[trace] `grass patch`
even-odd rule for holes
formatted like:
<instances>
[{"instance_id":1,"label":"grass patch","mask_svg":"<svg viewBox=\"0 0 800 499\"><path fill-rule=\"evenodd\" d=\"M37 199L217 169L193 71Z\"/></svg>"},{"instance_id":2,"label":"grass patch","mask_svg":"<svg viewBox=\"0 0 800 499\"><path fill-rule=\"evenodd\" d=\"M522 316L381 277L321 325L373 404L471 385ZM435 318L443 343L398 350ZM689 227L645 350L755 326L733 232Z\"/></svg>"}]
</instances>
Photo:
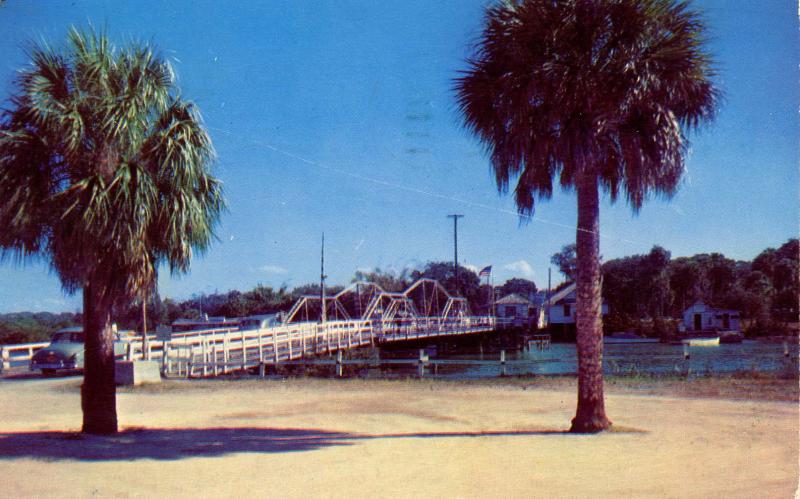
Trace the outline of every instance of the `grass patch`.
<instances>
[{"instance_id":1,"label":"grass patch","mask_svg":"<svg viewBox=\"0 0 800 499\"><path fill-rule=\"evenodd\" d=\"M165 380L161 383L132 386L118 387L118 393L162 394L195 391L239 390L302 390L355 391L379 389L398 390L449 390L462 388L499 387L526 390L577 390L577 380L576 376L527 376L519 377L489 378L466 380L438 379L434 378L372 379L355 378L333 379L300 377L294 378L273 378L263 379L252 377L207 379L203 380ZM787 378L778 373L739 372L729 375L703 376L690 376L674 374L661 375L639 374L605 376L606 393L668 396L694 398L716 398L737 400L781 401L800 402L800 388L797 378ZM73 390L79 388L79 384L59 388Z\"/></svg>"}]
</instances>

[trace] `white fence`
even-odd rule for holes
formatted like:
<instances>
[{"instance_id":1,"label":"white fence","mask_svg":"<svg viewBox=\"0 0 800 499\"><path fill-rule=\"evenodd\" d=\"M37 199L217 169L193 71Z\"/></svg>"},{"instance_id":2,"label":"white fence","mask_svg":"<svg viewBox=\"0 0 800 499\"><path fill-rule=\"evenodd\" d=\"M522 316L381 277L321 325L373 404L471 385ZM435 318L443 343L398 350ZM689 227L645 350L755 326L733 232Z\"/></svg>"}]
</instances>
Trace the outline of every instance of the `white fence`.
<instances>
[{"instance_id":1,"label":"white fence","mask_svg":"<svg viewBox=\"0 0 800 499\"><path fill-rule=\"evenodd\" d=\"M148 358L161 361L163 374L167 376L213 376L224 373L330 353L372 344L451 335L480 333L495 330L495 317L471 317L451 318L431 317L385 321L379 320L333 321L325 323L300 323L255 330L214 329L173 333L168 340L149 335L147 344ZM16 368L27 367L35 351L48 345L48 343L0 346L1 372ZM141 337L131 337L124 340L126 347L125 360L137 360L145 357Z\"/></svg>"}]
</instances>

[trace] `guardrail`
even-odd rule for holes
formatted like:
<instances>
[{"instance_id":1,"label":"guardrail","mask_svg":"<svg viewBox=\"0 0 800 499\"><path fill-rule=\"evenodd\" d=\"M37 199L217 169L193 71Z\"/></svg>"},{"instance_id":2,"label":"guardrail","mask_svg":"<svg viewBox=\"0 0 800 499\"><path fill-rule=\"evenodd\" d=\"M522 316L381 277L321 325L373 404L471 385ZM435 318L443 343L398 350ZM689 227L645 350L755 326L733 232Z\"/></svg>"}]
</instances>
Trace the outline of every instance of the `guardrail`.
<instances>
[{"instance_id":1,"label":"guardrail","mask_svg":"<svg viewBox=\"0 0 800 499\"><path fill-rule=\"evenodd\" d=\"M200 377L210 376L314 356L372 344L449 335L470 334L492 331L495 327L494 317L470 317L452 318L429 317L389 320L333 321L325 323L300 323L253 330L223 328L172 333L168 339L148 334L147 356L140 335L122 339L126 344L124 360L140 360L146 358L160 361L162 372L165 376ZM6 366L6 358L12 359L19 366L28 365L34 352L50 343L2 346L0 350L4 370L12 367L12 361Z\"/></svg>"},{"instance_id":2,"label":"guardrail","mask_svg":"<svg viewBox=\"0 0 800 499\"><path fill-rule=\"evenodd\" d=\"M34 353L50 344L49 342L39 342L39 343L0 345L0 375L12 369L24 367L27 369Z\"/></svg>"}]
</instances>

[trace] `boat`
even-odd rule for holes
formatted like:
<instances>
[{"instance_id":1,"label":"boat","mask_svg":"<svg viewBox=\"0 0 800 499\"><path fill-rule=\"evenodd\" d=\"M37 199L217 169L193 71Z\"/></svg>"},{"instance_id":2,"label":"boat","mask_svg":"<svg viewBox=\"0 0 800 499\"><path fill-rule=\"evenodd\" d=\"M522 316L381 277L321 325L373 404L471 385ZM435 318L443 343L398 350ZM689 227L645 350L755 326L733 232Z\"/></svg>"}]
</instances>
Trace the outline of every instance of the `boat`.
<instances>
[{"instance_id":1,"label":"boat","mask_svg":"<svg viewBox=\"0 0 800 499\"><path fill-rule=\"evenodd\" d=\"M728 331L724 332L720 332L720 344L729 344L742 343L744 336L741 332L733 331Z\"/></svg>"},{"instance_id":2,"label":"boat","mask_svg":"<svg viewBox=\"0 0 800 499\"><path fill-rule=\"evenodd\" d=\"M682 340L682 344L686 344L689 346L718 346L720 343L720 336L714 337L708 337L686 338Z\"/></svg>"}]
</instances>

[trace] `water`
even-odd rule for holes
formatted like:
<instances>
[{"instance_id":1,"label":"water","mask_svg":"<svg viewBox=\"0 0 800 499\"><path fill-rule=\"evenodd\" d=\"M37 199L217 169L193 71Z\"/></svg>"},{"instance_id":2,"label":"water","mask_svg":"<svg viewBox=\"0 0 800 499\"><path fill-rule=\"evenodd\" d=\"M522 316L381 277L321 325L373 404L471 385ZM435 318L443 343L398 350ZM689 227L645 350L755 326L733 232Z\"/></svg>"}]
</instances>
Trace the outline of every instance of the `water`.
<instances>
[{"instance_id":1,"label":"water","mask_svg":"<svg viewBox=\"0 0 800 499\"><path fill-rule=\"evenodd\" d=\"M739 344L725 344L709 347L688 347L690 358L684 359L684 346L655 343L608 344L604 346L604 373L608 375L651 374L708 375L717 374L728 374L740 371L771 373L798 372L798 344L789 344L790 356L784 357L782 344L746 340ZM554 343L549 349L514 352L506 351L506 358L509 362L506 367L506 375L567 375L577 373L577 361L575 344ZM496 377L501 372L498 364L488 365L439 365L436 369L436 376L444 378L465 379ZM456 354L431 356L432 359L490 360L499 361L500 352L489 352L482 356L477 354ZM434 374L434 369L430 366L425 375ZM413 353L409 351L405 358L413 357ZM514 363L515 359L526 363L522 364ZM390 370L397 372L400 368Z\"/></svg>"}]
</instances>

